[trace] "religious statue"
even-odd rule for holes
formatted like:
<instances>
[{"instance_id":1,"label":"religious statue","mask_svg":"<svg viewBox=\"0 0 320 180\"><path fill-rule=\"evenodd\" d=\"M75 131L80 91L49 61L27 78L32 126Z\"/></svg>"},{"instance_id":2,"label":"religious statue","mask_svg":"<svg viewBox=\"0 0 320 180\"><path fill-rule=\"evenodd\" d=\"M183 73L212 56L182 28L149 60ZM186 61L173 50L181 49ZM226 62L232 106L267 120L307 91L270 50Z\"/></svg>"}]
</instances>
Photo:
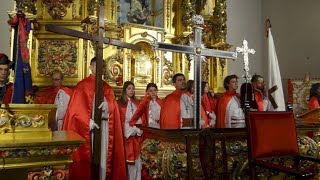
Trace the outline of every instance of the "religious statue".
<instances>
[{"instance_id":1,"label":"religious statue","mask_svg":"<svg viewBox=\"0 0 320 180\"><path fill-rule=\"evenodd\" d=\"M148 19L150 15L149 5L147 0L131 0L130 10L127 15L128 21L132 23L145 24L143 25L147 24Z\"/></svg>"}]
</instances>

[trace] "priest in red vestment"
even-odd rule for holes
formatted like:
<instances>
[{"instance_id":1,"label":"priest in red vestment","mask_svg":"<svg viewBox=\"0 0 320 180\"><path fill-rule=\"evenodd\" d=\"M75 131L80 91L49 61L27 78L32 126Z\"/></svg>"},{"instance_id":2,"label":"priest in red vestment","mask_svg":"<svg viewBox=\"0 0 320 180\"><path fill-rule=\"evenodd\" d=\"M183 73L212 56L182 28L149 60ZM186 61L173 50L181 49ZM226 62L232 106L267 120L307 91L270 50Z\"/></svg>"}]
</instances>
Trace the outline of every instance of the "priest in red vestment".
<instances>
[{"instance_id":1,"label":"priest in red vestment","mask_svg":"<svg viewBox=\"0 0 320 180\"><path fill-rule=\"evenodd\" d=\"M13 84L8 81L8 79L10 72L10 65L11 61L8 58L6 54L0 53L0 104L7 104L11 103L13 88Z\"/></svg>"},{"instance_id":2,"label":"priest in red vestment","mask_svg":"<svg viewBox=\"0 0 320 180\"><path fill-rule=\"evenodd\" d=\"M73 155L73 162L70 166L70 179L80 179L82 180L91 179L91 168L90 131L99 126L92 120L93 113L92 113L94 102L96 62L96 58L92 58L90 65L90 69L93 73L90 76L79 82L74 89L64 120L62 130L71 130L81 135L86 140L85 144L81 145ZM107 147L101 151L101 156L106 155L105 160L106 164L101 164L101 167L105 165L106 171L103 172L107 179L112 179L127 180L127 174L125 160L123 133L120 120L119 110L115 98L113 90L107 83L103 82L103 90L106 106L107 107L102 109L102 122L107 121L105 136L102 136L101 139L108 139L104 142L100 144L106 143ZM101 134L104 134L103 130ZM103 163L103 157L101 161Z\"/></svg>"},{"instance_id":3,"label":"priest in red vestment","mask_svg":"<svg viewBox=\"0 0 320 180\"><path fill-rule=\"evenodd\" d=\"M39 93L35 98L34 100L34 104L54 104L56 96L59 90L63 90L64 92L70 96L71 96L72 92L73 91L69 88L62 85L64 76L62 72L58 71L54 71L52 75L52 81L53 79L52 85L46 88L40 92Z\"/></svg>"},{"instance_id":4,"label":"priest in red vestment","mask_svg":"<svg viewBox=\"0 0 320 180\"><path fill-rule=\"evenodd\" d=\"M226 91L218 101L217 106L217 118L216 127L219 128L240 128L245 127L245 117L243 109L241 107L240 100L240 96L236 91L238 87L237 81L238 77L235 75L228 75L224 80L224 87Z\"/></svg>"},{"instance_id":5,"label":"priest in red vestment","mask_svg":"<svg viewBox=\"0 0 320 180\"><path fill-rule=\"evenodd\" d=\"M315 109L319 107L320 95L320 83L316 83L314 84L313 84L310 90L310 92L309 99L310 97L308 104L308 110L310 110Z\"/></svg>"},{"instance_id":6,"label":"priest in red vestment","mask_svg":"<svg viewBox=\"0 0 320 180\"><path fill-rule=\"evenodd\" d=\"M50 124L51 131L52 130L61 130L63 122L63 121L70 98L72 94L72 90L69 88L62 85L64 76L62 72L58 70L57 70L53 72L52 77L52 81L53 79L52 85L43 90L43 91L39 92L37 96L35 96L34 100L34 104L55 104L57 105L56 118L56 123L54 124Z\"/></svg>"}]
</instances>

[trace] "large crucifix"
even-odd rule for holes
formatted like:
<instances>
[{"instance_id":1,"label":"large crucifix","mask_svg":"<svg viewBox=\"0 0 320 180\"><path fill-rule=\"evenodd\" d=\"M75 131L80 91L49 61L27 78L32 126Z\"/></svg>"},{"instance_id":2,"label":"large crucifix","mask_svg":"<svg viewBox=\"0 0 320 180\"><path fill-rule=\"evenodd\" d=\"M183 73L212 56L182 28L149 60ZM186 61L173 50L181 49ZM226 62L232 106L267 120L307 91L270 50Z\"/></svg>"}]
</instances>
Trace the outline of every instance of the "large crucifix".
<instances>
[{"instance_id":1,"label":"large crucifix","mask_svg":"<svg viewBox=\"0 0 320 180\"><path fill-rule=\"evenodd\" d=\"M203 17L199 15L194 15L192 19L194 24L194 40L190 46L172 44L157 42L153 44L154 49L183 53L185 53L193 55L194 63L194 116L195 128L198 129L200 128L201 115L200 111L201 103L201 66L202 56L223 58L236 59L237 57L236 53L234 52L218 50L210 49L203 48L202 39L202 27L204 23Z\"/></svg>"},{"instance_id":2,"label":"large crucifix","mask_svg":"<svg viewBox=\"0 0 320 180\"><path fill-rule=\"evenodd\" d=\"M106 44L112 45L124 48L128 48L136 50L142 50L139 46L105 37L104 36L105 31L104 16L104 0L99 0L97 4L98 8L98 35L94 35L74 30L51 24L45 25L45 29L48 31L60 34L71 36L93 41L93 42L97 43L96 50L96 59L97 57L96 66L96 78L95 93L94 118L95 123L101 128L101 119L102 113L99 107L103 100L104 99L103 94L102 84L103 80L102 79L102 75L103 59L103 45ZM91 163L91 172L92 179L100 179L101 172L99 173L101 161L101 150L100 152L101 144L101 132L100 128L95 128L94 131L93 149L91 153L92 154Z\"/></svg>"}]
</instances>

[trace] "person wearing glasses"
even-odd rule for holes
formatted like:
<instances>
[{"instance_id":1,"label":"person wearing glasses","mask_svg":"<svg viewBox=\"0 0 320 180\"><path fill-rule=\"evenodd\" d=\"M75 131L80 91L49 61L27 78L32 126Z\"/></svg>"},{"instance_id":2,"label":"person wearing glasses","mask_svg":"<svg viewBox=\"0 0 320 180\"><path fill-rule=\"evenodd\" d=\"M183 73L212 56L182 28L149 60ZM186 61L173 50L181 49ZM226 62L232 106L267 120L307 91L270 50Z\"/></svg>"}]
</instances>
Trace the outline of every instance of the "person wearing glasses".
<instances>
[{"instance_id":1,"label":"person wearing glasses","mask_svg":"<svg viewBox=\"0 0 320 180\"><path fill-rule=\"evenodd\" d=\"M64 76L62 72L58 70L57 70L52 73L52 85L46 88L39 92L34 101L35 104L54 104L55 102L55 100L59 91L60 90L65 91L63 92L67 93L70 97L72 93L72 90L69 88L62 85Z\"/></svg>"},{"instance_id":2,"label":"person wearing glasses","mask_svg":"<svg viewBox=\"0 0 320 180\"><path fill-rule=\"evenodd\" d=\"M61 130L61 129L63 122L64 117L69 103L70 98L72 94L72 90L69 88L62 85L64 76L62 72L57 70L53 72L52 77L52 85L46 88L38 94L35 98L34 103L37 104L55 104L57 105L56 118L56 124L51 127L49 127L53 130Z\"/></svg>"}]
</instances>

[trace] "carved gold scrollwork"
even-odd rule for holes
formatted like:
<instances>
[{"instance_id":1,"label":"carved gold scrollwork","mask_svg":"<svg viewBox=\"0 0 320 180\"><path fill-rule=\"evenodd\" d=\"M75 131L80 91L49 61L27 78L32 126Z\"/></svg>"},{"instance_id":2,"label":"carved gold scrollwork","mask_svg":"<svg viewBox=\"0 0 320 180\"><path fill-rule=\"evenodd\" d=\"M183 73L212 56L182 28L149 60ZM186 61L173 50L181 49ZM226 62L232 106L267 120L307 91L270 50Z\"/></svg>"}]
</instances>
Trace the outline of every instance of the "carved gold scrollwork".
<instances>
[{"instance_id":1,"label":"carved gold scrollwork","mask_svg":"<svg viewBox=\"0 0 320 180\"><path fill-rule=\"evenodd\" d=\"M167 27L168 29L170 24L170 20L171 16L170 18L171 5L171 1L169 0L164 2L166 2L166 9L167 13L166 14Z\"/></svg>"},{"instance_id":2,"label":"carved gold scrollwork","mask_svg":"<svg viewBox=\"0 0 320 180\"><path fill-rule=\"evenodd\" d=\"M184 179L188 176L187 171L187 160L186 145L182 143L163 142L156 140L152 139L148 139L143 142L142 148L142 154L141 158L144 166L147 170L149 175L154 179ZM199 156L199 149L197 144L191 146L192 160L192 167L195 173L195 177L202 177L203 175L200 161Z\"/></svg>"},{"instance_id":3,"label":"carved gold scrollwork","mask_svg":"<svg viewBox=\"0 0 320 180\"><path fill-rule=\"evenodd\" d=\"M14 118L13 125L16 127L20 126L25 127L40 127L44 125L45 123L45 117L42 115L31 116L23 115L15 115Z\"/></svg>"},{"instance_id":4,"label":"carved gold scrollwork","mask_svg":"<svg viewBox=\"0 0 320 180\"><path fill-rule=\"evenodd\" d=\"M78 74L77 69L77 45L78 41L76 40L39 40L38 57L38 64L37 68L40 76L51 76L52 72L55 70L59 70L65 74L67 76L75 76Z\"/></svg>"},{"instance_id":5,"label":"carved gold scrollwork","mask_svg":"<svg viewBox=\"0 0 320 180\"><path fill-rule=\"evenodd\" d=\"M93 16L92 16L85 18L81 23L81 27L83 31L92 35L96 35L98 31L98 29L97 18ZM92 40L90 40L91 44L94 50L95 48L96 50L96 42L95 42Z\"/></svg>"},{"instance_id":6,"label":"carved gold scrollwork","mask_svg":"<svg viewBox=\"0 0 320 180\"><path fill-rule=\"evenodd\" d=\"M113 1L111 1L111 19L113 19L115 14L115 2Z\"/></svg>"},{"instance_id":7,"label":"carved gold scrollwork","mask_svg":"<svg viewBox=\"0 0 320 180\"><path fill-rule=\"evenodd\" d=\"M7 110L3 109L0 109L0 134L4 134L10 132L14 132L14 130L15 128L20 126L26 128L31 127L35 128L44 126L45 124L45 116L43 115L37 115L31 116L20 114L14 115L10 114Z\"/></svg>"},{"instance_id":8,"label":"carved gold scrollwork","mask_svg":"<svg viewBox=\"0 0 320 180\"><path fill-rule=\"evenodd\" d=\"M67 13L67 9L74 0L43 0L43 3L47 6L48 12L53 19L62 19Z\"/></svg>"},{"instance_id":9,"label":"carved gold scrollwork","mask_svg":"<svg viewBox=\"0 0 320 180\"><path fill-rule=\"evenodd\" d=\"M122 52L119 48L119 51L115 54L113 55L108 57L105 61L106 67L105 76L105 80L110 83L114 83L119 86L121 86L123 82L122 65L123 61Z\"/></svg>"},{"instance_id":10,"label":"carved gold scrollwork","mask_svg":"<svg viewBox=\"0 0 320 180\"><path fill-rule=\"evenodd\" d=\"M19 11L20 10L25 13L30 13L34 15L37 14L36 4L36 0L15 0L16 2L16 7Z\"/></svg>"},{"instance_id":11,"label":"carved gold scrollwork","mask_svg":"<svg viewBox=\"0 0 320 180\"><path fill-rule=\"evenodd\" d=\"M171 81L172 77L175 73L173 66L173 63L168 60L164 57L163 62L163 72L162 77L164 85L171 85Z\"/></svg>"},{"instance_id":12,"label":"carved gold scrollwork","mask_svg":"<svg viewBox=\"0 0 320 180\"><path fill-rule=\"evenodd\" d=\"M68 169L54 169L53 167L49 166L45 166L41 171L37 171L33 172L32 171L28 173L28 179L32 180L37 179L66 179L68 173Z\"/></svg>"},{"instance_id":13,"label":"carved gold scrollwork","mask_svg":"<svg viewBox=\"0 0 320 180\"><path fill-rule=\"evenodd\" d=\"M194 4L189 0L184 0L186 1L182 1L181 6L183 9L184 10L181 18L182 23L186 29L185 29L187 32L191 32L192 30L192 15L195 14Z\"/></svg>"},{"instance_id":14,"label":"carved gold scrollwork","mask_svg":"<svg viewBox=\"0 0 320 180\"><path fill-rule=\"evenodd\" d=\"M97 22L97 18L93 17L88 17L82 21L81 26L81 27L83 31L88 33L91 34L97 34L98 27Z\"/></svg>"},{"instance_id":15,"label":"carved gold scrollwork","mask_svg":"<svg viewBox=\"0 0 320 180\"><path fill-rule=\"evenodd\" d=\"M88 0L87 5L87 10L89 15L92 16L92 15L96 15L97 8L97 4L96 0Z\"/></svg>"},{"instance_id":16,"label":"carved gold scrollwork","mask_svg":"<svg viewBox=\"0 0 320 180\"><path fill-rule=\"evenodd\" d=\"M11 123L12 125L12 119L13 115L8 112L8 111L4 109L0 109L0 134L4 134L8 132L12 132L13 130Z\"/></svg>"},{"instance_id":17,"label":"carved gold scrollwork","mask_svg":"<svg viewBox=\"0 0 320 180\"><path fill-rule=\"evenodd\" d=\"M201 64L202 65L201 69L202 69L201 73L201 77L202 81L204 81L208 82L209 78L209 65L207 61L202 61Z\"/></svg>"},{"instance_id":18,"label":"carved gold scrollwork","mask_svg":"<svg viewBox=\"0 0 320 180\"><path fill-rule=\"evenodd\" d=\"M224 69L226 65L226 59L221 58L217 58L219 59L219 65L221 66L222 76L224 73Z\"/></svg>"},{"instance_id":19,"label":"carved gold scrollwork","mask_svg":"<svg viewBox=\"0 0 320 180\"><path fill-rule=\"evenodd\" d=\"M74 2L72 4L72 19L75 20L79 20L81 19L82 11L82 0L80 0L79 3L80 4L78 4ZM77 11L78 9L79 13L77 15Z\"/></svg>"},{"instance_id":20,"label":"carved gold scrollwork","mask_svg":"<svg viewBox=\"0 0 320 180\"><path fill-rule=\"evenodd\" d=\"M211 21L213 29L214 34L213 35L214 38L212 39L214 40L213 44L218 44L216 43L223 44L226 42L226 39L227 28L226 23L227 18L226 9L226 0L216 0L216 3L214 9L213 15L211 19Z\"/></svg>"}]
</instances>

